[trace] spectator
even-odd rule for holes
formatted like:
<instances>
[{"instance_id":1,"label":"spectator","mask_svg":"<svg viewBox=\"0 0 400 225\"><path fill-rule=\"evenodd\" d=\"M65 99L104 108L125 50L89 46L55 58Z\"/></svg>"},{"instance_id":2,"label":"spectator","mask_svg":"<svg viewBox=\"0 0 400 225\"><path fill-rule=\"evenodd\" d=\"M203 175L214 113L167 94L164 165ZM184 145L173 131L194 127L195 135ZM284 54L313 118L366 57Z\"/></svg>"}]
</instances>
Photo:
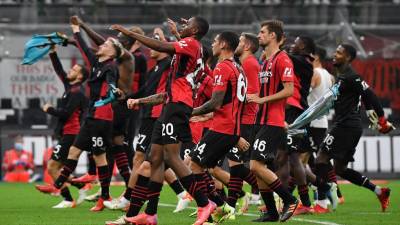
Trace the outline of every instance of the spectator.
<instances>
[{"instance_id":1,"label":"spectator","mask_svg":"<svg viewBox=\"0 0 400 225\"><path fill-rule=\"evenodd\" d=\"M28 182L30 177L30 172L33 168L33 159L31 153L23 149L23 141L22 136L16 136L15 141L14 148L6 151L4 155L2 167L6 172L3 180L7 182Z\"/></svg>"}]
</instances>

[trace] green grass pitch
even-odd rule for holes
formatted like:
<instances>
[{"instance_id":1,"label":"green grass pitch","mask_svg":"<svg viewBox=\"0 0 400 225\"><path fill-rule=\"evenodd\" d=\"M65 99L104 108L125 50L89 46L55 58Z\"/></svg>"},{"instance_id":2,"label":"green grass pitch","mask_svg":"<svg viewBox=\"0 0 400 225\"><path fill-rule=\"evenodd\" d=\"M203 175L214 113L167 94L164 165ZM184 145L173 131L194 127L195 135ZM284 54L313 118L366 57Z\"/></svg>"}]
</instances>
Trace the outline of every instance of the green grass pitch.
<instances>
[{"instance_id":1,"label":"green grass pitch","mask_svg":"<svg viewBox=\"0 0 400 225\"><path fill-rule=\"evenodd\" d=\"M36 191L33 184L14 184L0 183L0 225L102 225L107 220L112 220L123 214L122 212L106 210L102 212L96 213L90 212L89 209L94 203L86 202L74 209L52 209L51 207L61 201L61 198L43 194ZM379 202L373 193L365 189L352 185L345 184L340 186L345 198L345 204L339 206L336 212L324 215L307 215L294 217L285 224L300 224L351 225L400 225L400 181L393 181L387 185L392 189L391 198L391 203L389 209L386 213L381 213ZM160 225L192 224L195 220L187 216L194 210L188 209L181 213L176 214L172 213L174 208L167 205L175 205L177 200L175 196L169 187L164 187L160 201L163 204L159 207L158 216ZM250 215L237 217L235 221L228 221L223 224L239 224L243 225L252 224L259 224L250 222L252 219L256 218L254 214L258 214L255 207L251 207L249 211ZM112 196L119 196L124 187L119 186L111 188ZM76 189L71 188L73 196L77 196ZM95 186L92 192L98 189Z\"/></svg>"}]
</instances>

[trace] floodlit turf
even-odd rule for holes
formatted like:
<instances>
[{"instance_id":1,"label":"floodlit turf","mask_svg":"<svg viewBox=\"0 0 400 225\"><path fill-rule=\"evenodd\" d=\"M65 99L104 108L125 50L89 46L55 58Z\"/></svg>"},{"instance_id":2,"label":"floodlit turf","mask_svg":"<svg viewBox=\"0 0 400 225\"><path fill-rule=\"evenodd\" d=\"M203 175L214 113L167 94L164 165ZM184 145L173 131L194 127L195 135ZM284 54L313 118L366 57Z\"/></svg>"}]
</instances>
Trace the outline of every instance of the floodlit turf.
<instances>
[{"instance_id":1,"label":"floodlit turf","mask_svg":"<svg viewBox=\"0 0 400 225\"><path fill-rule=\"evenodd\" d=\"M104 224L104 220L115 219L123 212L106 210L102 212L94 213L88 210L94 204L86 202L74 209L53 209L50 207L60 202L60 198L42 194L36 191L33 184L8 184L0 182L0 225L7 225L93 225L99 225ZM295 217L286 223L289 224L321 224L330 225L343 224L377 225L390 224L396 225L400 224L400 181L388 183L392 190L391 204L387 213L380 213L380 208L378 200L372 192L353 185L342 185L340 186L345 197L345 204L340 206L336 212L325 215L311 215ZM173 208L165 206L159 206L159 225L192 224L195 220L187 216L192 210L192 208L178 214L172 214ZM160 202L170 204L176 204L176 197L168 186L164 188ZM250 222L255 216L242 216L233 221L224 222L224 224L257 224ZM118 196L124 187L112 187L112 196ZM249 213L253 214L257 214L255 207L252 207ZM71 187L73 196L77 196L77 192Z\"/></svg>"}]
</instances>

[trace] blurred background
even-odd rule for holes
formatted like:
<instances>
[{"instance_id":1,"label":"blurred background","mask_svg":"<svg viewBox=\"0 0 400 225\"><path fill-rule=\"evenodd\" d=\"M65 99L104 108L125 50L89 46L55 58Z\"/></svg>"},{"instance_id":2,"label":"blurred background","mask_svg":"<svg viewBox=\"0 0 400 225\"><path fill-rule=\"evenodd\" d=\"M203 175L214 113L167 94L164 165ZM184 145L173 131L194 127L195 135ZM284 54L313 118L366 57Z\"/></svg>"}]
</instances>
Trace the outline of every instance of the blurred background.
<instances>
[{"instance_id":1,"label":"blurred background","mask_svg":"<svg viewBox=\"0 0 400 225\"><path fill-rule=\"evenodd\" d=\"M344 42L353 44L358 49L358 58L352 65L360 73L380 98L389 119L396 127L400 127L400 0L249 0L144 0L140 1L126 0L0 0L0 139L1 161L4 162L4 152L15 147L16 137L21 135L23 149L32 155L32 165L29 169L30 180L42 178L43 162L54 143L52 136L55 120L43 113L41 107L46 101L56 105L64 90L62 84L55 75L48 57L31 66L21 65L25 42L35 34L46 34L58 31L71 35L69 24L69 16L78 15L93 28L100 33L108 35L117 35L114 31L108 29L111 24L134 25L140 26L147 33L157 26L162 28L169 35L165 21L168 17L178 22L180 17L187 18L194 15L200 15L209 20L210 31L203 43L209 45L215 34L223 30L232 30L238 32L258 32L260 21L273 18L279 19L285 22L285 32L288 37L288 44L298 35L312 36L317 44L325 48L330 58L337 45ZM360 171L368 173L372 178L400 178L400 134L398 130L389 135L381 136L368 128L368 120L364 117L365 131L355 156L356 160L351 166ZM69 69L72 64L81 61L80 53L73 47L60 48L59 53L65 69ZM84 153L77 169L77 174L86 172L86 156ZM2 168L2 177L6 168ZM152 62L148 60L149 68ZM325 64L330 67L329 61ZM146 49L141 50L146 53Z\"/></svg>"}]
</instances>

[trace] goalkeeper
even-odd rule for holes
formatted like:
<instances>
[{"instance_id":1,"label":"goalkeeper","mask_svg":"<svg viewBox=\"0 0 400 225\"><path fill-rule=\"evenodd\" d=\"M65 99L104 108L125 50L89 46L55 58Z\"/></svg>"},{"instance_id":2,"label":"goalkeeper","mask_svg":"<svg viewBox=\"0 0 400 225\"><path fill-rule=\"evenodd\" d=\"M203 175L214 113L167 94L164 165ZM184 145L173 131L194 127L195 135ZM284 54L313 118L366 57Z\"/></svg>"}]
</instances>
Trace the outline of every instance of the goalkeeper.
<instances>
[{"instance_id":1,"label":"goalkeeper","mask_svg":"<svg viewBox=\"0 0 400 225\"><path fill-rule=\"evenodd\" d=\"M327 184L328 178L328 173L333 167L328 163L330 159L334 159L334 169L336 174L349 181L354 184L364 187L374 192L380 202L382 211L385 211L389 203L390 188L382 188L372 183L369 179L353 169L348 168L348 163L354 161L353 157L355 153L357 145L361 137L362 133L361 117L360 112L361 100L366 108L374 127L381 133L385 134L394 129L393 125L386 120L384 116L383 110L376 96L365 82L352 68L350 64L356 56L356 50L352 45L343 44L338 46L334 55L333 64L337 72L337 77L338 95L334 102L335 115L333 119L333 124L332 128L328 133L318 151L316 162L316 170L318 189L318 199L315 211L322 213L328 212L326 194L329 188Z\"/></svg>"}]
</instances>

